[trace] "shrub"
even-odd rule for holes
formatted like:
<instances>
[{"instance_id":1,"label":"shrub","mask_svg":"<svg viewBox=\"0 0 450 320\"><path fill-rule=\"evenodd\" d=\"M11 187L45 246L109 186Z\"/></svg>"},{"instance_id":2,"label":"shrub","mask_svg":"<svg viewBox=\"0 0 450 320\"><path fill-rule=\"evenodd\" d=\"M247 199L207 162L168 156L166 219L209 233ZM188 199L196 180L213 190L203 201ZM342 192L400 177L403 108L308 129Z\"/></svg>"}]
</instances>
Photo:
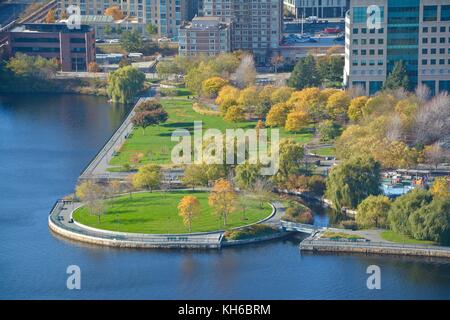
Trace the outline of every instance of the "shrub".
<instances>
[{"instance_id":1,"label":"shrub","mask_svg":"<svg viewBox=\"0 0 450 320\"><path fill-rule=\"evenodd\" d=\"M267 225L261 224L257 224L241 229L227 231L223 234L227 240L238 240L249 239L269 235L277 232L277 230L273 227Z\"/></svg>"}]
</instances>

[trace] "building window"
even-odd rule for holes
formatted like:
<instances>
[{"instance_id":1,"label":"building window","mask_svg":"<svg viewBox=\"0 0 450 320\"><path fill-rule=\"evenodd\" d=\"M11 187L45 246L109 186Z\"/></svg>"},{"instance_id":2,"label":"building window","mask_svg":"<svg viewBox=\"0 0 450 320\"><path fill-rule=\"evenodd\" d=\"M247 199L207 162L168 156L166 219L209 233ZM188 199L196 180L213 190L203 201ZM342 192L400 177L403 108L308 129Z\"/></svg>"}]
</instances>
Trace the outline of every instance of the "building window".
<instances>
[{"instance_id":1,"label":"building window","mask_svg":"<svg viewBox=\"0 0 450 320\"><path fill-rule=\"evenodd\" d=\"M437 6L435 5L431 5L433 6L424 6L423 11L423 21L437 21Z\"/></svg>"},{"instance_id":2,"label":"building window","mask_svg":"<svg viewBox=\"0 0 450 320\"><path fill-rule=\"evenodd\" d=\"M450 5L442 5L441 8L441 21L450 21Z\"/></svg>"}]
</instances>

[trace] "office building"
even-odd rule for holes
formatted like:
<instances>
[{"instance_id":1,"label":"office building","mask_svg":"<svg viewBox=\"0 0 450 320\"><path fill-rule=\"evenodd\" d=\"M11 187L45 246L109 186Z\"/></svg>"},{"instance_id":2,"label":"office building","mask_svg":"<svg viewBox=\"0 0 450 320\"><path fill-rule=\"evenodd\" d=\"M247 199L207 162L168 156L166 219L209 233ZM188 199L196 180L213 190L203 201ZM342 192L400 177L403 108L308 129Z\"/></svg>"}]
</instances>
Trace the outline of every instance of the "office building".
<instances>
[{"instance_id":1,"label":"office building","mask_svg":"<svg viewBox=\"0 0 450 320\"><path fill-rule=\"evenodd\" d=\"M59 60L62 71L86 71L90 62L95 61L95 34L91 27L86 25L81 25L81 29L68 29L66 24L24 24L14 28L8 34L8 53L10 57L18 53L23 53L28 55L39 56L50 59L54 58Z\"/></svg>"},{"instance_id":2,"label":"office building","mask_svg":"<svg viewBox=\"0 0 450 320\"><path fill-rule=\"evenodd\" d=\"M410 83L410 89L414 89L419 84L426 84L433 95L442 91L450 91L450 0L410 0L406 1L396 0L352 0L346 16L346 32L345 55L344 84L349 87L359 86L365 89L368 94L373 94L380 90L386 78L393 69L396 62L403 61L406 67ZM376 5L377 10L372 17L379 16L377 20L368 19L367 9L369 5Z\"/></svg>"}]
</instances>

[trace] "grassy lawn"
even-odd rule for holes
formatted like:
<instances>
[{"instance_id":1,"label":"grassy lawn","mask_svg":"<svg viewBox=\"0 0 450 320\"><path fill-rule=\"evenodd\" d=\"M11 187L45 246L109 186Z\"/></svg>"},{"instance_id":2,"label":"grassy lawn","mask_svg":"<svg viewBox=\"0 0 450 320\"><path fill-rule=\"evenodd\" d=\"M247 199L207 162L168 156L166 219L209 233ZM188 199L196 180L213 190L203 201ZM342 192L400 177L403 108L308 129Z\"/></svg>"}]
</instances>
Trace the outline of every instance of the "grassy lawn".
<instances>
[{"instance_id":1,"label":"grassy lawn","mask_svg":"<svg viewBox=\"0 0 450 320\"><path fill-rule=\"evenodd\" d=\"M396 233L392 230L388 230L386 231L381 232L381 236L384 240L397 243L412 244L435 245L433 244L436 244L432 241L422 240L416 240L404 235Z\"/></svg>"},{"instance_id":2,"label":"grassy lawn","mask_svg":"<svg viewBox=\"0 0 450 320\"><path fill-rule=\"evenodd\" d=\"M310 151L313 153L322 156L334 156L335 154L335 148L333 147L327 147L325 148L314 149Z\"/></svg>"},{"instance_id":3,"label":"grassy lawn","mask_svg":"<svg viewBox=\"0 0 450 320\"><path fill-rule=\"evenodd\" d=\"M364 239L366 238L357 235L349 234L342 232L337 232L325 231L321 236L321 238L334 239L344 239L355 240L360 239Z\"/></svg>"},{"instance_id":4,"label":"grassy lawn","mask_svg":"<svg viewBox=\"0 0 450 320\"><path fill-rule=\"evenodd\" d=\"M122 166L130 161L130 158L137 153L142 154L142 159L140 164L152 163L161 164L171 164L170 156L172 148L178 143L170 141L172 132L178 128L183 128L192 132L194 127L194 121L203 121L203 129L214 128L221 130L224 133L226 129L241 128L245 129L254 128L256 124L254 121L233 123L227 122L218 116L204 115L199 114L192 110L192 100L177 97L161 99L161 102L169 115L168 121L160 126L154 126L147 128L144 135L141 128L135 129L118 154L109 162L113 166ZM290 137L300 142L305 143L311 140L312 136L310 132L302 132L294 134L287 133L282 128L280 131L280 137Z\"/></svg>"},{"instance_id":5,"label":"grassy lawn","mask_svg":"<svg viewBox=\"0 0 450 320\"><path fill-rule=\"evenodd\" d=\"M182 219L178 214L177 206L180 200L183 196L193 194L198 198L201 208L201 215L193 219L192 226L192 232L199 232L219 230L223 229L223 223L208 204L208 197L209 193L205 192L185 191L163 193L158 192L134 194L130 197L129 195L119 197L115 199L108 204L106 214L101 216L101 221L99 224L97 216L90 215L85 207L83 207L75 211L73 217L77 222L93 227L107 230L138 233L157 233L161 234L172 233L188 233L188 229L183 223ZM271 211L270 205L265 203L262 209L260 203L257 199L249 198L245 215L246 219L243 219L242 211L237 211L229 215L227 229L249 224L256 222L270 215Z\"/></svg>"}]
</instances>

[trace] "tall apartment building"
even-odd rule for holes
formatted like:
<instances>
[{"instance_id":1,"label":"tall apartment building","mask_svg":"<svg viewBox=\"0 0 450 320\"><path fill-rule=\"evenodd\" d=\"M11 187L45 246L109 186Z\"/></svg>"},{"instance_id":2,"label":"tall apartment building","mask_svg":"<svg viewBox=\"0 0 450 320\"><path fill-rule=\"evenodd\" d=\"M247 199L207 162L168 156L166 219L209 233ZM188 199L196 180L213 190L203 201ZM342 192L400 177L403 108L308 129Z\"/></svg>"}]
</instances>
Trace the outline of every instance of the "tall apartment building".
<instances>
[{"instance_id":1,"label":"tall apartment building","mask_svg":"<svg viewBox=\"0 0 450 320\"><path fill-rule=\"evenodd\" d=\"M112 6L116 6L120 7L125 16L136 18L138 23L144 24L151 23L157 26L159 36L172 37L177 36L179 26L181 26L183 22L188 20L190 14L193 16L198 13L199 0L59 0L59 5L61 9L66 8L70 5L76 5L80 7L81 15L102 15L107 8Z\"/></svg>"},{"instance_id":2,"label":"tall apartment building","mask_svg":"<svg viewBox=\"0 0 450 320\"><path fill-rule=\"evenodd\" d=\"M192 22L184 24L179 31L179 54L185 56L191 56L201 54L212 56L225 52L231 52L231 24L229 23L221 22L219 17L195 17Z\"/></svg>"},{"instance_id":3,"label":"tall apartment building","mask_svg":"<svg viewBox=\"0 0 450 320\"><path fill-rule=\"evenodd\" d=\"M364 88L368 94L373 94L380 90L387 76L392 70L397 61L404 61L412 88L420 84L428 85L433 95L442 91L450 91L450 0L351 0L349 10L346 16L346 36L345 53L344 84L349 87L359 86ZM371 5L376 5L379 13L379 25L368 22L367 8Z\"/></svg>"},{"instance_id":4,"label":"tall apartment building","mask_svg":"<svg viewBox=\"0 0 450 320\"><path fill-rule=\"evenodd\" d=\"M34 56L40 56L49 59L55 58L60 61L62 71L86 71L90 62L95 61L95 37L93 29L86 25L81 25L81 29L68 29L66 24L23 24L11 30L8 34L8 53L10 57L18 53L22 53Z\"/></svg>"},{"instance_id":5,"label":"tall apartment building","mask_svg":"<svg viewBox=\"0 0 450 320\"><path fill-rule=\"evenodd\" d=\"M316 16L319 18L343 18L347 10L349 0L284 0L284 4L286 9L294 15L299 18L303 17Z\"/></svg>"},{"instance_id":6,"label":"tall apartment building","mask_svg":"<svg viewBox=\"0 0 450 320\"><path fill-rule=\"evenodd\" d=\"M283 0L203 0L203 5L202 12L204 16L217 16L224 22L228 22L232 23L232 32L231 41L233 50L241 50L252 51L257 63L267 63L273 51L278 49L282 36L283 24Z\"/></svg>"}]
</instances>

